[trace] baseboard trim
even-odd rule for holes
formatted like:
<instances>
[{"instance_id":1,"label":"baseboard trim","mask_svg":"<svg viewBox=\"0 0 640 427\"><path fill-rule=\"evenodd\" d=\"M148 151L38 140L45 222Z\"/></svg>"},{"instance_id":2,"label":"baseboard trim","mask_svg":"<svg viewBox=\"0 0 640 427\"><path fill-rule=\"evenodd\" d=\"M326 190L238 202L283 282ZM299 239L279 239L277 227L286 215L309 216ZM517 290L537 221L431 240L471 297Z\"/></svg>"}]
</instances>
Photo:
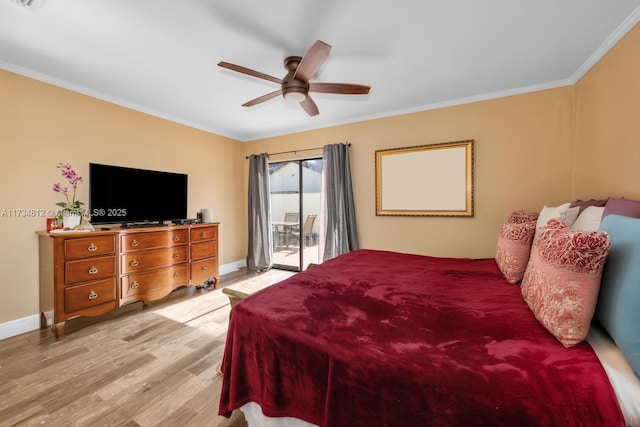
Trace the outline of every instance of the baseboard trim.
<instances>
[{"instance_id":1,"label":"baseboard trim","mask_svg":"<svg viewBox=\"0 0 640 427\"><path fill-rule=\"evenodd\" d=\"M237 261L219 266L219 274L222 275L230 273L242 268L246 268L246 260L239 260Z\"/></svg>"},{"instance_id":2,"label":"baseboard trim","mask_svg":"<svg viewBox=\"0 0 640 427\"><path fill-rule=\"evenodd\" d=\"M28 332L40 329L41 321L41 314L36 314L19 319L11 320L0 324L0 340L8 338ZM219 266L219 270L220 276L242 268L246 267L246 259L237 261ZM51 324L49 317L47 317L47 325Z\"/></svg>"},{"instance_id":3,"label":"baseboard trim","mask_svg":"<svg viewBox=\"0 0 640 427\"><path fill-rule=\"evenodd\" d=\"M39 329L40 327L40 314L30 316L26 317L9 321L8 322L0 323L0 340L3 339L8 338L28 332Z\"/></svg>"}]
</instances>

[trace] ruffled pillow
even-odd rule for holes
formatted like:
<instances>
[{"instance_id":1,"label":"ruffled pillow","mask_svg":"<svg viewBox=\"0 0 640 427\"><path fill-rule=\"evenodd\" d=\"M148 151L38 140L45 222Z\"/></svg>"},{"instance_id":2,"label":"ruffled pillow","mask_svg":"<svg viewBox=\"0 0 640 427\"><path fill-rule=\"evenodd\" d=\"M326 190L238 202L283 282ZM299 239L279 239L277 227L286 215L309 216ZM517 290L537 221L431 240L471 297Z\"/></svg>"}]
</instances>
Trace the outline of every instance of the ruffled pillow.
<instances>
[{"instance_id":1,"label":"ruffled pillow","mask_svg":"<svg viewBox=\"0 0 640 427\"><path fill-rule=\"evenodd\" d=\"M536 222L538 218L538 213L520 210L512 213L508 218L506 222L502 224L499 234L495 259L498 266L504 277L509 283L514 284L522 280L529 258L532 243L536 228Z\"/></svg>"},{"instance_id":2,"label":"ruffled pillow","mask_svg":"<svg viewBox=\"0 0 640 427\"><path fill-rule=\"evenodd\" d=\"M521 291L524 299L538 321L566 347L570 347L586 339L595 310L603 267L611 244L609 236L606 232L586 232L570 229L557 219L552 219L540 231L532 247L530 259L522 281Z\"/></svg>"}]
</instances>

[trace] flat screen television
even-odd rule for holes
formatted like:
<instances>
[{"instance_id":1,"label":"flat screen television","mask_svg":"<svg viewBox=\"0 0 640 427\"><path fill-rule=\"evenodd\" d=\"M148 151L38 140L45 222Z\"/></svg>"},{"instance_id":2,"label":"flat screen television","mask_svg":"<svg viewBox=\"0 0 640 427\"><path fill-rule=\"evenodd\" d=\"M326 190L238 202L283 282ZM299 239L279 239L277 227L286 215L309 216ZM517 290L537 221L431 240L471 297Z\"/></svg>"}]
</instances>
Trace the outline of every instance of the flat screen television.
<instances>
[{"instance_id":1,"label":"flat screen television","mask_svg":"<svg viewBox=\"0 0 640 427\"><path fill-rule=\"evenodd\" d=\"M187 218L187 190L188 174L134 168L93 163L89 163L89 213L92 224L111 224L120 223L124 226L155 224L161 224L166 221Z\"/></svg>"}]
</instances>

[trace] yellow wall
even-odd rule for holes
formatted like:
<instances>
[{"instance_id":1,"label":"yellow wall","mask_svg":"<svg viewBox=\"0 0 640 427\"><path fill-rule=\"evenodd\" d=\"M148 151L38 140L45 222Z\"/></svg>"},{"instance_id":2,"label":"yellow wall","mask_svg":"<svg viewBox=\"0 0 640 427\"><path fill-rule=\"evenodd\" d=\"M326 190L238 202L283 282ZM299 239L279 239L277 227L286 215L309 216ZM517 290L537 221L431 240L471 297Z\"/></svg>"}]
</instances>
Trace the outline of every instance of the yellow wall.
<instances>
[{"instance_id":1,"label":"yellow wall","mask_svg":"<svg viewBox=\"0 0 640 427\"><path fill-rule=\"evenodd\" d=\"M59 199L50 188L58 178L57 162L69 162L85 175L90 161L189 173L190 217L201 207L213 207L215 219L221 222L220 260L222 264L243 260L246 255L246 198L247 154L319 147L336 142L351 142L352 171L361 246L442 256L492 257L494 253L498 227L513 209L539 210L543 204L552 205L578 198L621 196L640 199L640 142L640 78L640 30L637 25L591 70L573 86L323 129L243 143L173 123L0 70L0 140L3 150L0 186L0 209L51 209ZM475 218L379 217L375 215L374 150L461 140L475 139ZM0 255L0 324L38 314L37 239L33 231L44 228L44 217L0 216ZM80 198L87 200L86 182L80 187ZM274 156L272 160L283 160L292 156Z\"/></svg>"},{"instance_id":2,"label":"yellow wall","mask_svg":"<svg viewBox=\"0 0 640 427\"><path fill-rule=\"evenodd\" d=\"M636 25L590 70L573 86L457 106L255 141L246 145L245 153L274 152L315 147L338 142L351 142L352 170L358 228L362 247L441 256L490 257L494 255L498 227L507 215L515 209L539 210L543 205L554 205L578 198L622 197L640 199L640 56L640 25ZM375 216L375 150L462 140L475 139L475 218L381 217ZM412 183L407 185L407 191L411 192Z\"/></svg>"},{"instance_id":3,"label":"yellow wall","mask_svg":"<svg viewBox=\"0 0 640 427\"><path fill-rule=\"evenodd\" d=\"M351 142L352 172L359 235L361 247L443 256L490 257L494 256L498 228L507 215L516 209L540 210L544 204L559 204L571 199L573 192L572 169L572 129L573 87L555 89L475 103L358 123L250 142L246 146L246 153L274 152L315 147L338 142ZM375 216L375 150L462 140L474 139L475 175L475 217L469 218ZM406 183L408 193L419 183ZM279 160L288 156L274 156L271 160Z\"/></svg>"},{"instance_id":4,"label":"yellow wall","mask_svg":"<svg viewBox=\"0 0 640 427\"><path fill-rule=\"evenodd\" d=\"M581 198L613 196L640 199L640 25L636 25L575 85L576 91L576 195Z\"/></svg>"},{"instance_id":5,"label":"yellow wall","mask_svg":"<svg viewBox=\"0 0 640 427\"><path fill-rule=\"evenodd\" d=\"M88 163L93 162L188 173L189 179L189 217L194 217L200 208L213 207L215 220L220 222L220 264L244 260L246 243L241 237L246 227L238 213L243 211L243 146L240 142L177 124L0 70L0 139L2 147L2 164L0 168L0 270L0 323L38 314L38 255L36 230L45 229L45 220L38 211L35 217L12 211L18 209L50 210L62 197L52 191L53 183L63 181L56 166L60 162L71 163L85 179L78 187L80 200L88 202Z\"/></svg>"}]
</instances>

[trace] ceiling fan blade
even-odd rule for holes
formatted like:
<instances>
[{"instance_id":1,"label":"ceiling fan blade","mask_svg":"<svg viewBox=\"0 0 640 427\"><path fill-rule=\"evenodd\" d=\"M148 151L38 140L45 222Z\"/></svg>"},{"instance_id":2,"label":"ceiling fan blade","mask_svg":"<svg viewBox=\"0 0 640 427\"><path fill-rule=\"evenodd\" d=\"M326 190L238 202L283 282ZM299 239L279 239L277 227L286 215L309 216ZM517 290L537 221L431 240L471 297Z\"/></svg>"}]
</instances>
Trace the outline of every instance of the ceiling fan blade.
<instances>
[{"instance_id":1,"label":"ceiling fan blade","mask_svg":"<svg viewBox=\"0 0 640 427\"><path fill-rule=\"evenodd\" d=\"M255 105L266 101L281 95L281 90L277 90L277 91L272 92L246 102L246 103L242 104L243 107L250 107Z\"/></svg>"},{"instance_id":2,"label":"ceiling fan blade","mask_svg":"<svg viewBox=\"0 0 640 427\"><path fill-rule=\"evenodd\" d=\"M313 100L312 101L311 97L307 96L307 97L304 101L300 102L300 104L304 111L310 116L315 116L319 114L319 111L317 106Z\"/></svg>"},{"instance_id":3,"label":"ceiling fan blade","mask_svg":"<svg viewBox=\"0 0 640 427\"><path fill-rule=\"evenodd\" d=\"M312 92L322 93L345 94L369 94L370 86L356 84L340 83L309 83L309 91Z\"/></svg>"},{"instance_id":4,"label":"ceiling fan blade","mask_svg":"<svg viewBox=\"0 0 640 427\"><path fill-rule=\"evenodd\" d=\"M314 76L320 67L328 57L331 49L331 46L319 40L317 40L307 51L300 62L293 77L299 80L307 82Z\"/></svg>"},{"instance_id":5,"label":"ceiling fan blade","mask_svg":"<svg viewBox=\"0 0 640 427\"><path fill-rule=\"evenodd\" d=\"M234 71L255 77L267 80L275 83L282 84L282 79L274 77L270 75L253 70L248 68L233 64L222 61L222 62L218 63L218 66Z\"/></svg>"}]
</instances>

